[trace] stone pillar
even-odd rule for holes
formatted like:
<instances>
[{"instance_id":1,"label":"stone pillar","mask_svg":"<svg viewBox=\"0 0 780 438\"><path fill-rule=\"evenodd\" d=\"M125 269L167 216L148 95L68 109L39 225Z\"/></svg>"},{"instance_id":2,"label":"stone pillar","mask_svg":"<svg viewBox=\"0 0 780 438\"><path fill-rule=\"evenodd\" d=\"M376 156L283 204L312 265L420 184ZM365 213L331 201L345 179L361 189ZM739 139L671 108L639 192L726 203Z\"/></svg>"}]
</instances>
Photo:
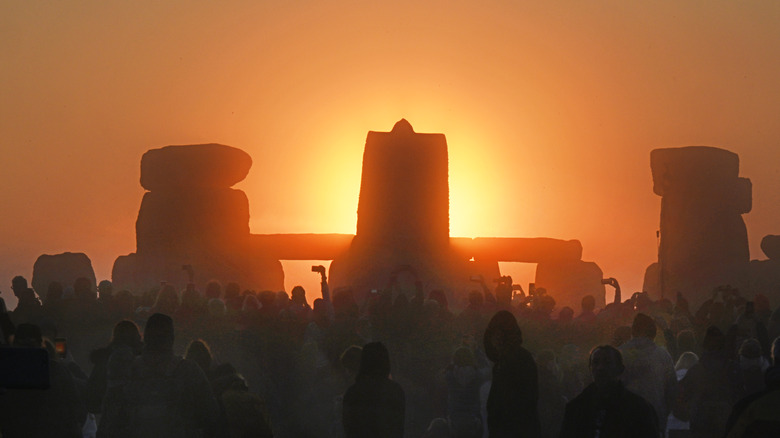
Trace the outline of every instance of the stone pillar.
<instances>
[{"instance_id":1,"label":"stone pillar","mask_svg":"<svg viewBox=\"0 0 780 438\"><path fill-rule=\"evenodd\" d=\"M741 215L750 211L752 203L750 179L739 178L739 159L736 154L719 148L699 146L677 148L657 149L651 152L651 166L655 193L661 197L660 244L658 265L656 269L658 290L650 291L656 298L663 296L673 300L679 290L693 304L702 302L710 295L715 287L727 284L745 291L748 285L749 252L746 228Z\"/></svg>"},{"instance_id":2,"label":"stone pillar","mask_svg":"<svg viewBox=\"0 0 780 438\"><path fill-rule=\"evenodd\" d=\"M157 286L163 281L181 286L188 281L187 273L182 269L182 265L192 265L196 275L196 283L203 285L213 279L224 282L235 281L245 288L281 290L283 286L283 274L279 260L253 251L250 244L248 199L242 191L229 188L245 178L251 166L251 157L239 149L217 144L200 145L170 146L151 150L144 154L141 163L141 185L149 191L144 195L136 224L137 250L135 254L118 258L114 266L113 277L117 288L131 288L138 292Z\"/></svg>"}]
</instances>

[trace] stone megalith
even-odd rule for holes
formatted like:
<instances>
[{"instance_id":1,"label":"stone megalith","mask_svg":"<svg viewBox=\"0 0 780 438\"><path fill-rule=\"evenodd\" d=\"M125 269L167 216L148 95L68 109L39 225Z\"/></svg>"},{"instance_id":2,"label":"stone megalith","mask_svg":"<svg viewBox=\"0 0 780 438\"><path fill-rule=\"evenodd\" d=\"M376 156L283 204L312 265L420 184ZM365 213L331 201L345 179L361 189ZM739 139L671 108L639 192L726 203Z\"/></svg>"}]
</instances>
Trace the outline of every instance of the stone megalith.
<instances>
[{"instance_id":1,"label":"stone megalith","mask_svg":"<svg viewBox=\"0 0 780 438\"><path fill-rule=\"evenodd\" d=\"M149 191L144 194L136 224L136 253L117 258L112 274L116 289L126 288L139 293L167 282L182 287L190 280L184 265L191 265L195 275L195 282L201 286L213 279L224 283L235 281L245 288L278 290L283 288L283 274L279 260L255 252L250 244L249 215L248 200L244 192L230 188L245 178L251 166L251 157L240 149L218 144L170 146L145 152L141 161L141 185Z\"/></svg>"},{"instance_id":2,"label":"stone megalith","mask_svg":"<svg viewBox=\"0 0 780 438\"><path fill-rule=\"evenodd\" d=\"M385 288L392 273L400 266L410 266L429 289L453 290L452 275L455 258L449 250L449 199L447 143L444 134L418 134L406 120L402 119L395 124L391 132L369 132L365 144L360 192L358 205L356 234L348 251L333 260L330 269L330 277L334 287L349 286L360 300L371 290Z\"/></svg>"},{"instance_id":3,"label":"stone megalith","mask_svg":"<svg viewBox=\"0 0 780 438\"><path fill-rule=\"evenodd\" d=\"M701 303L720 285L730 285L744 291L748 288L748 274L749 252L746 227L741 215L752 209L752 187L749 179L739 177L739 156L729 151L713 147L691 146L678 148L656 149L651 152L651 167L655 193L661 197L660 244L658 266L651 269L656 271L658 290L648 290L653 296L673 299L679 290L693 304ZM649 287L654 281L646 281Z\"/></svg>"},{"instance_id":4,"label":"stone megalith","mask_svg":"<svg viewBox=\"0 0 780 438\"><path fill-rule=\"evenodd\" d=\"M761 249L768 258L768 260L750 260L750 291L754 294L760 293L768 297L774 306L780 299L780 236L776 235L766 235L761 242Z\"/></svg>"},{"instance_id":5,"label":"stone megalith","mask_svg":"<svg viewBox=\"0 0 780 438\"><path fill-rule=\"evenodd\" d=\"M45 254L38 257L33 266L33 274L31 282L33 288L39 296L45 297L51 282L59 282L65 288L73 285L76 279L83 277L88 279L90 283L92 291L96 291L96 277L89 257L83 253L75 253L68 252L60 254L50 255Z\"/></svg>"}]
</instances>

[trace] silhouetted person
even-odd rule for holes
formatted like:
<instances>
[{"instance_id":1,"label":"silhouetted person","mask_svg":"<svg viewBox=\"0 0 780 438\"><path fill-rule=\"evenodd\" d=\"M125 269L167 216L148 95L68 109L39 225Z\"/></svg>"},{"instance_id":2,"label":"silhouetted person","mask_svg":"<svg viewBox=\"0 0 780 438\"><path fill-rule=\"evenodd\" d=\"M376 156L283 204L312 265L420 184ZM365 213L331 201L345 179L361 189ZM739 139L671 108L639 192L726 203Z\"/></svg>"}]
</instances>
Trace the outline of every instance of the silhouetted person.
<instances>
[{"instance_id":1,"label":"silhouetted person","mask_svg":"<svg viewBox=\"0 0 780 438\"><path fill-rule=\"evenodd\" d=\"M185 358L194 362L199 366L206 376L206 377L210 379L212 374L212 369L213 357L210 349L206 342L200 339L192 341L188 346L185 354Z\"/></svg>"},{"instance_id":2,"label":"silhouetted person","mask_svg":"<svg viewBox=\"0 0 780 438\"><path fill-rule=\"evenodd\" d=\"M581 299L581 313L577 316L577 320L584 323L591 323L595 321L596 315L594 311L595 307L595 298L591 295L587 295Z\"/></svg>"},{"instance_id":3,"label":"silhouetted person","mask_svg":"<svg viewBox=\"0 0 780 438\"><path fill-rule=\"evenodd\" d=\"M143 346L139 329L134 322L127 320L122 320L114 326L110 344L106 347L95 350L90 354L90 360L94 365L87 381L85 397L88 411L94 413L102 412L103 399L108 387L108 376L109 360L113 357L115 362L121 356L126 357L125 363L128 367L134 358L140 353Z\"/></svg>"},{"instance_id":4,"label":"silhouetted person","mask_svg":"<svg viewBox=\"0 0 780 438\"><path fill-rule=\"evenodd\" d=\"M537 367L531 354L522 347L522 334L514 316L509 311L498 311L490 321L484 335L484 347L488 358L494 363L492 383L487 402L487 424L490 438L509 437L537 437L541 434L537 409L538 393Z\"/></svg>"},{"instance_id":5,"label":"silhouetted person","mask_svg":"<svg viewBox=\"0 0 780 438\"><path fill-rule=\"evenodd\" d=\"M754 437L768 438L780 436L780 419L778 415L778 406L780 406L780 336L772 341L772 366L766 370L765 378L766 390L746 397L735 405L727 422L726 433L727 438Z\"/></svg>"},{"instance_id":6,"label":"silhouetted person","mask_svg":"<svg viewBox=\"0 0 780 438\"><path fill-rule=\"evenodd\" d=\"M3 437L57 438L74 438L81 437L81 428L87 414L82 401L79 397L74 380L67 368L50 356L49 365L50 388L45 390L37 389L9 389L0 395L0 431ZM43 341L40 328L35 325L23 323L17 327L13 344L14 348L43 348Z\"/></svg>"},{"instance_id":7,"label":"silhouetted person","mask_svg":"<svg viewBox=\"0 0 780 438\"><path fill-rule=\"evenodd\" d=\"M123 389L125 407L122 427L116 427L122 432L117 436L140 437L213 437L222 432L223 423L219 407L204 373L196 363L173 354L174 334L173 320L167 315L155 313L147 321L144 331L144 349L142 354L133 361L129 380Z\"/></svg>"},{"instance_id":8,"label":"silhouetted person","mask_svg":"<svg viewBox=\"0 0 780 438\"><path fill-rule=\"evenodd\" d=\"M557 363L555 354L550 350L544 350L538 354L536 360L538 368L540 394L539 397L538 408L540 419L542 437L557 437L560 431L560 425L562 421L566 400L564 396L561 382L562 378L561 371Z\"/></svg>"},{"instance_id":9,"label":"silhouetted person","mask_svg":"<svg viewBox=\"0 0 780 438\"><path fill-rule=\"evenodd\" d=\"M449 422L453 438L480 438L483 430L483 421L480 410L479 389L484 380L480 378L474 355L470 348L464 346L457 349L453 356L452 362L445 371L445 377L448 393L448 412Z\"/></svg>"},{"instance_id":10,"label":"silhouetted person","mask_svg":"<svg viewBox=\"0 0 780 438\"><path fill-rule=\"evenodd\" d=\"M721 436L725 431L727 419L734 403L742 396L743 388L741 384L741 378L738 366L729 356L725 350L725 336L716 326L712 326L707 329L703 342L703 352L698 363L692 366L680 383L679 405L675 412L675 416L682 419L690 418L691 437L703 437Z\"/></svg>"},{"instance_id":11,"label":"silhouetted person","mask_svg":"<svg viewBox=\"0 0 780 438\"><path fill-rule=\"evenodd\" d=\"M748 395L766 390L764 378L765 371L769 368L770 364L768 360L762 355L762 347L758 340L752 338L744 341L739 349L739 353L738 362L745 388L745 394Z\"/></svg>"},{"instance_id":12,"label":"silhouetted person","mask_svg":"<svg viewBox=\"0 0 780 438\"><path fill-rule=\"evenodd\" d=\"M625 369L620 351L607 345L594 348L590 355L589 365L594 381L578 396L566 405L560 438L581 438L613 438L633 437L659 438L658 422L653 408L646 400L634 393L625 389L619 378Z\"/></svg>"},{"instance_id":13,"label":"silhouetted person","mask_svg":"<svg viewBox=\"0 0 780 438\"><path fill-rule=\"evenodd\" d=\"M239 283L233 282L229 282L225 288L224 293L224 300L229 311L240 311L243 303L243 297L241 297L240 292L241 292Z\"/></svg>"},{"instance_id":14,"label":"silhouetted person","mask_svg":"<svg viewBox=\"0 0 780 438\"><path fill-rule=\"evenodd\" d=\"M15 326L12 321L9 313L4 299L0 297L0 343L5 344L10 343L10 336L14 334Z\"/></svg>"},{"instance_id":15,"label":"silhouetted person","mask_svg":"<svg viewBox=\"0 0 780 438\"><path fill-rule=\"evenodd\" d=\"M658 417L660 431L665 429L668 416L672 405L676 397L677 378L671 356L664 348L657 346L654 342L657 330L655 321L650 317L640 312L634 319L632 326L632 339L619 347L625 362L625 372L621 378L627 389L639 395L649 402L654 408Z\"/></svg>"},{"instance_id":16,"label":"silhouetted person","mask_svg":"<svg viewBox=\"0 0 780 438\"><path fill-rule=\"evenodd\" d=\"M15 323L38 323L42 313L42 307L40 302L32 289L28 287L27 280L21 276L17 276L12 279L12 290L18 301L15 309L13 312L13 319Z\"/></svg>"},{"instance_id":17,"label":"silhouetted person","mask_svg":"<svg viewBox=\"0 0 780 438\"><path fill-rule=\"evenodd\" d=\"M399 384L390 379L390 363L389 354L385 346L379 342L372 342L364 346L361 355L360 367L355 383L347 391L343 400L343 407L342 420L346 438L383 437L400 437L404 436L405 398L404 392Z\"/></svg>"},{"instance_id":18,"label":"silhouetted person","mask_svg":"<svg viewBox=\"0 0 780 438\"><path fill-rule=\"evenodd\" d=\"M212 387L216 398L225 414L230 438L269 438L273 436L268 420L268 413L263 399L257 395L250 392L243 377L229 364L222 364L214 368Z\"/></svg>"}]
</instances>

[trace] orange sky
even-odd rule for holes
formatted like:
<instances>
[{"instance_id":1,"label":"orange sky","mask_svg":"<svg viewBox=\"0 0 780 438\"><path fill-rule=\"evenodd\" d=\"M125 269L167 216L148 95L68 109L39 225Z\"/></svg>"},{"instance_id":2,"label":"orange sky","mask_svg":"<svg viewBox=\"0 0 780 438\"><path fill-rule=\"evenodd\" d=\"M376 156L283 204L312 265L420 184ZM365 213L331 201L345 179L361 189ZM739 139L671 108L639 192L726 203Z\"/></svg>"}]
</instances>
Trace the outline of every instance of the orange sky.
<instances>
[{"instance_id":1,"label":"orange sky","mask_svg":"<svg viewBox=\"0 0 780 438\"><path fill-rule=\"evenodd\" d=\"M452 236L542 236L582 240L585 259L597 262L607 275L618 276L626 291L640 289L645 266L655 260L660 198L653 195L648 156L652 148L691 145L721 146L741 155L741 175L754 181L753 212L746 215L753 258L765 258L757 245L765 234L780 233L780 147L780 26L780 3L773 0L747 2L465 1L171 1L0 2L0 200L0 290L9 302L11 276L31 276L33 263L40 253L85 252L91 257L99 279L108 278L114 257L134 251L134 225L143 191L138 182L140 157L146 150L166 145L216 142L243 148L255 159L249 177L237 186L250 197L252 232L354 232L363 144L368 130L388 131L399 118L406 117L418 132L442 132L448 137ZM314 289L317 281L305 261L289 272L288 286L299 281Z\"/></svg>"}]
</instances>

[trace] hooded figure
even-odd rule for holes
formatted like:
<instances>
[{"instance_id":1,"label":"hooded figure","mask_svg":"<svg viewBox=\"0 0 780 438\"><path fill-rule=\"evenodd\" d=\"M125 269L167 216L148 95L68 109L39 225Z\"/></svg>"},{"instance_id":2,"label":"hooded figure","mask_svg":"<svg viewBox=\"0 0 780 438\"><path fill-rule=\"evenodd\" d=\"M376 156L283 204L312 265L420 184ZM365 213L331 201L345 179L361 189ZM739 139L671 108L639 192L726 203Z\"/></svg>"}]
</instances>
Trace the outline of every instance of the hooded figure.
<instances>
[{"instance_id":1,"label":"hooded figure","mask_svg":"<svg viewBox=\"0 0 780 438\"><path fill-rule=\"evenodd\" d=\"M390 362L388 350L381 342L372 342L364 346L361 355L360 367L355 382L347 391L343 400L343 410L342 419L346 437L402 437L404 432L405 400L405 395L400 385L390 379Z\"/></svg>"},{"instance_id":2,"label":"hooded figure","mask_svg":"<svg viewBox=\"0 0 780 438\"><path fill-rule=\"evenodd\" d=\"M537 409L538 393L537 367L531 354L522 347L522 334L514 316L509 311L498 311L489 323L484 335L484 345L487 356L494 363L492 383L487 402L487 423L490 438L505 437L540 437L540 423Z\"/></svg>"}]
</instances>

